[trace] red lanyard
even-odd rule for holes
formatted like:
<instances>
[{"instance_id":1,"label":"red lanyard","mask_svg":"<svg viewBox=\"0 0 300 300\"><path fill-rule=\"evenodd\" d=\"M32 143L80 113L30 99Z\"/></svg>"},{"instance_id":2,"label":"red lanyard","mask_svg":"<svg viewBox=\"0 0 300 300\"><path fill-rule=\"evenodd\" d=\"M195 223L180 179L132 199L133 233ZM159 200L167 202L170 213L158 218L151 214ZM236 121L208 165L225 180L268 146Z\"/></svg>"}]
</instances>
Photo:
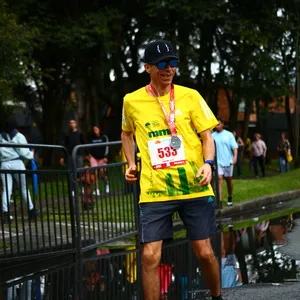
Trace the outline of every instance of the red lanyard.
<instances>
[{"instance_id":1,"label":"red lanyard","mask_svg":"<svg viewBox=\"0 0 300 300\"><path fill-rule=\"evenodd\" d=\"M161 101L161 100L158 99L158 96L151 83L147 86L149 92L151 93L153 97L155 97L160 105L162 110L164 114L170 130L172 136L176 136L177 134L176 126L175 121L175 109L174 90L174 86L175 85L171 84L170 95L170 114L168 114L165 107Z\"/></svg>"}]
</instances>

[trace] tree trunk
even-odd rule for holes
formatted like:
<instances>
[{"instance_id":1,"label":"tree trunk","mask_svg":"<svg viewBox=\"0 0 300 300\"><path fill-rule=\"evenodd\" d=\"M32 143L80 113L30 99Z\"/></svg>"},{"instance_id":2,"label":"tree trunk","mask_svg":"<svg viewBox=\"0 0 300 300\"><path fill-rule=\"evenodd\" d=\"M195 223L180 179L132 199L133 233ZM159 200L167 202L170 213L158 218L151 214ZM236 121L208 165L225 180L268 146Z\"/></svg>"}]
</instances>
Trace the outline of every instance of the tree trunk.
<instances>
[{"instance_id":1,"label":"tree trunk","mask_svg":"<svg viewBox=\"0 0 300 300\"><path fill-rule=\"evenodd\" d=\"M245 108L243 124L242 131L242 137L243 141L247 141L246 140L248 136L249 126L250 120L250 116L252 108L252 99L246 99L246 104Z\"/></svg>"},{"instance_id":2,"label":"tree trunk","mask_svg":"<svg viewBox=\"0 0 300 300\"><path fill-rule=\"evenodd\" d=\"M295 145L294 140L295 135L294 130L291 113L290 102L290 98L289 96L285 96L285 100L284 98L285 104L285 113L287 121L288 131L289 135L289 139L291 142L291 146L293 150Z\"/></svg>"},{"instance_id":3,"label":"tree trunk","mask_svg":"<svg viewBox=\"0 0 300 300\"><path fill-rule=\"evenodd\" d=\"M297 32L296 45L296 71L297 75L296 80L296 96L295 115L295 159L297 164L299 164L299 138L300 140L299 131L299 116L300 96L300 61L299 57L300 53L299 48L300 48L299 37L299 32Z\"/></svg>"},{"instance_id":4,"label":"tree trunk","mask_svg":"<svg viewBox=\"0 0 300 300\"><path fill-rule=\"evenodd\" d=\"M260 101L257 97L255 100L256 112L256 130L257 132L261 132L261 116Z\"/></svg>"}]
</instances>

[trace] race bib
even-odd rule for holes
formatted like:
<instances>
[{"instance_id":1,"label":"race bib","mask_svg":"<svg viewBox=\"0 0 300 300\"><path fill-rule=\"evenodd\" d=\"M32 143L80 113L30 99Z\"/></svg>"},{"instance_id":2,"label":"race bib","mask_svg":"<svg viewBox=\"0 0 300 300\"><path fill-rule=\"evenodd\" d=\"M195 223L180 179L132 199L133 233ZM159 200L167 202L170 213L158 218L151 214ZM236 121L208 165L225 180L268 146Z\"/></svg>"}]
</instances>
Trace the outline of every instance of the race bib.
<instances>
[{"instance_id":1,"label":"race bib","mask_svg":"<svg viewBox=\"0 0 300 300\"><path fill-rule=\"evenodd\" d=\"M178 136L181 141L181 147L178 149L173 149L170 145L171 141L171 137L167 137L159 139L153 140L148 141L148 145L150 156L152 166L153 170L167 168L173 166L182 165L186 164L186 160L183 141L182 136Z\"/></svg>"}]
</instances>

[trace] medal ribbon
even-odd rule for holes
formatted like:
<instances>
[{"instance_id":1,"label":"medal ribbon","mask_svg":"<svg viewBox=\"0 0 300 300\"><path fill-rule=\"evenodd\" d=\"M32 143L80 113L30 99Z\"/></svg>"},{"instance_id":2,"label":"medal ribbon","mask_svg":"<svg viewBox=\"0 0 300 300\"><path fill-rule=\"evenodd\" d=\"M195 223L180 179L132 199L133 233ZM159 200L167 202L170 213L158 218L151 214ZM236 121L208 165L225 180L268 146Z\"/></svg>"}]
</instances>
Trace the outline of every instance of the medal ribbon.
<instances>
[{"instance_id":1,"label":"medal ribbon","mask_svg":"<svg viewBox=\"0 0 300 300\"><path fill-rule=\"evenodd\" d=\"M175 85L171 84L170 95L170 104L169 102L170 108L170 114L168 114L165 107L161 101L161 100L158 99L158 96L151 83L148 86L147 84L148 91L153 95L151 96L155 97L158 102L159 103L164 114L170 130L172 136L176 136L177 134L176 126L175 121L175 109L174 90L174 86Z\"/></svg>"}]
</instances>

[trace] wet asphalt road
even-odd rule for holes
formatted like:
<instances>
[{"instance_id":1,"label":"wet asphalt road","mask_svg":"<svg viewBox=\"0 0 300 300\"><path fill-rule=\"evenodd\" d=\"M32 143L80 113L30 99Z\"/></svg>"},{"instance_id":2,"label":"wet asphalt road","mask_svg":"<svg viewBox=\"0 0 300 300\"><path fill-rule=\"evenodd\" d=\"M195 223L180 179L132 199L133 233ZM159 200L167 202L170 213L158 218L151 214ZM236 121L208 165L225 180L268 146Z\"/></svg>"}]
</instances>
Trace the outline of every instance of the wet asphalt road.
<instances>
[{"instance_id":1,"label":"wet asphalt road","mask_svg":"<svg viewBox=\"0 0 300 300\"><path fill-rule=\"evenodd\" d=\"M228 289L224 289L222 292L224 300L290 300L300 300L300 282L292 282L294 283L276 284L264 284L246 285L238 288ZM287 255L292 259L300 260L300 221L299 219L295 221L295 226L293 231L287 234L287 245L279 249L280 252Z\"/></svg>"},{"instance_id":2,"label":"wet asphalt road","mask_svg":"<svg viewBox=\"0 0 300 300\"><path fill-rule=\"evenodd\" d=\"M290 283L275 285L270 284L254 285L249 285L238 288L230 289L226 289L222 291L223 297L224 300L300 300L300 282L295 283Z\"/></svg>"}]
</instances>

